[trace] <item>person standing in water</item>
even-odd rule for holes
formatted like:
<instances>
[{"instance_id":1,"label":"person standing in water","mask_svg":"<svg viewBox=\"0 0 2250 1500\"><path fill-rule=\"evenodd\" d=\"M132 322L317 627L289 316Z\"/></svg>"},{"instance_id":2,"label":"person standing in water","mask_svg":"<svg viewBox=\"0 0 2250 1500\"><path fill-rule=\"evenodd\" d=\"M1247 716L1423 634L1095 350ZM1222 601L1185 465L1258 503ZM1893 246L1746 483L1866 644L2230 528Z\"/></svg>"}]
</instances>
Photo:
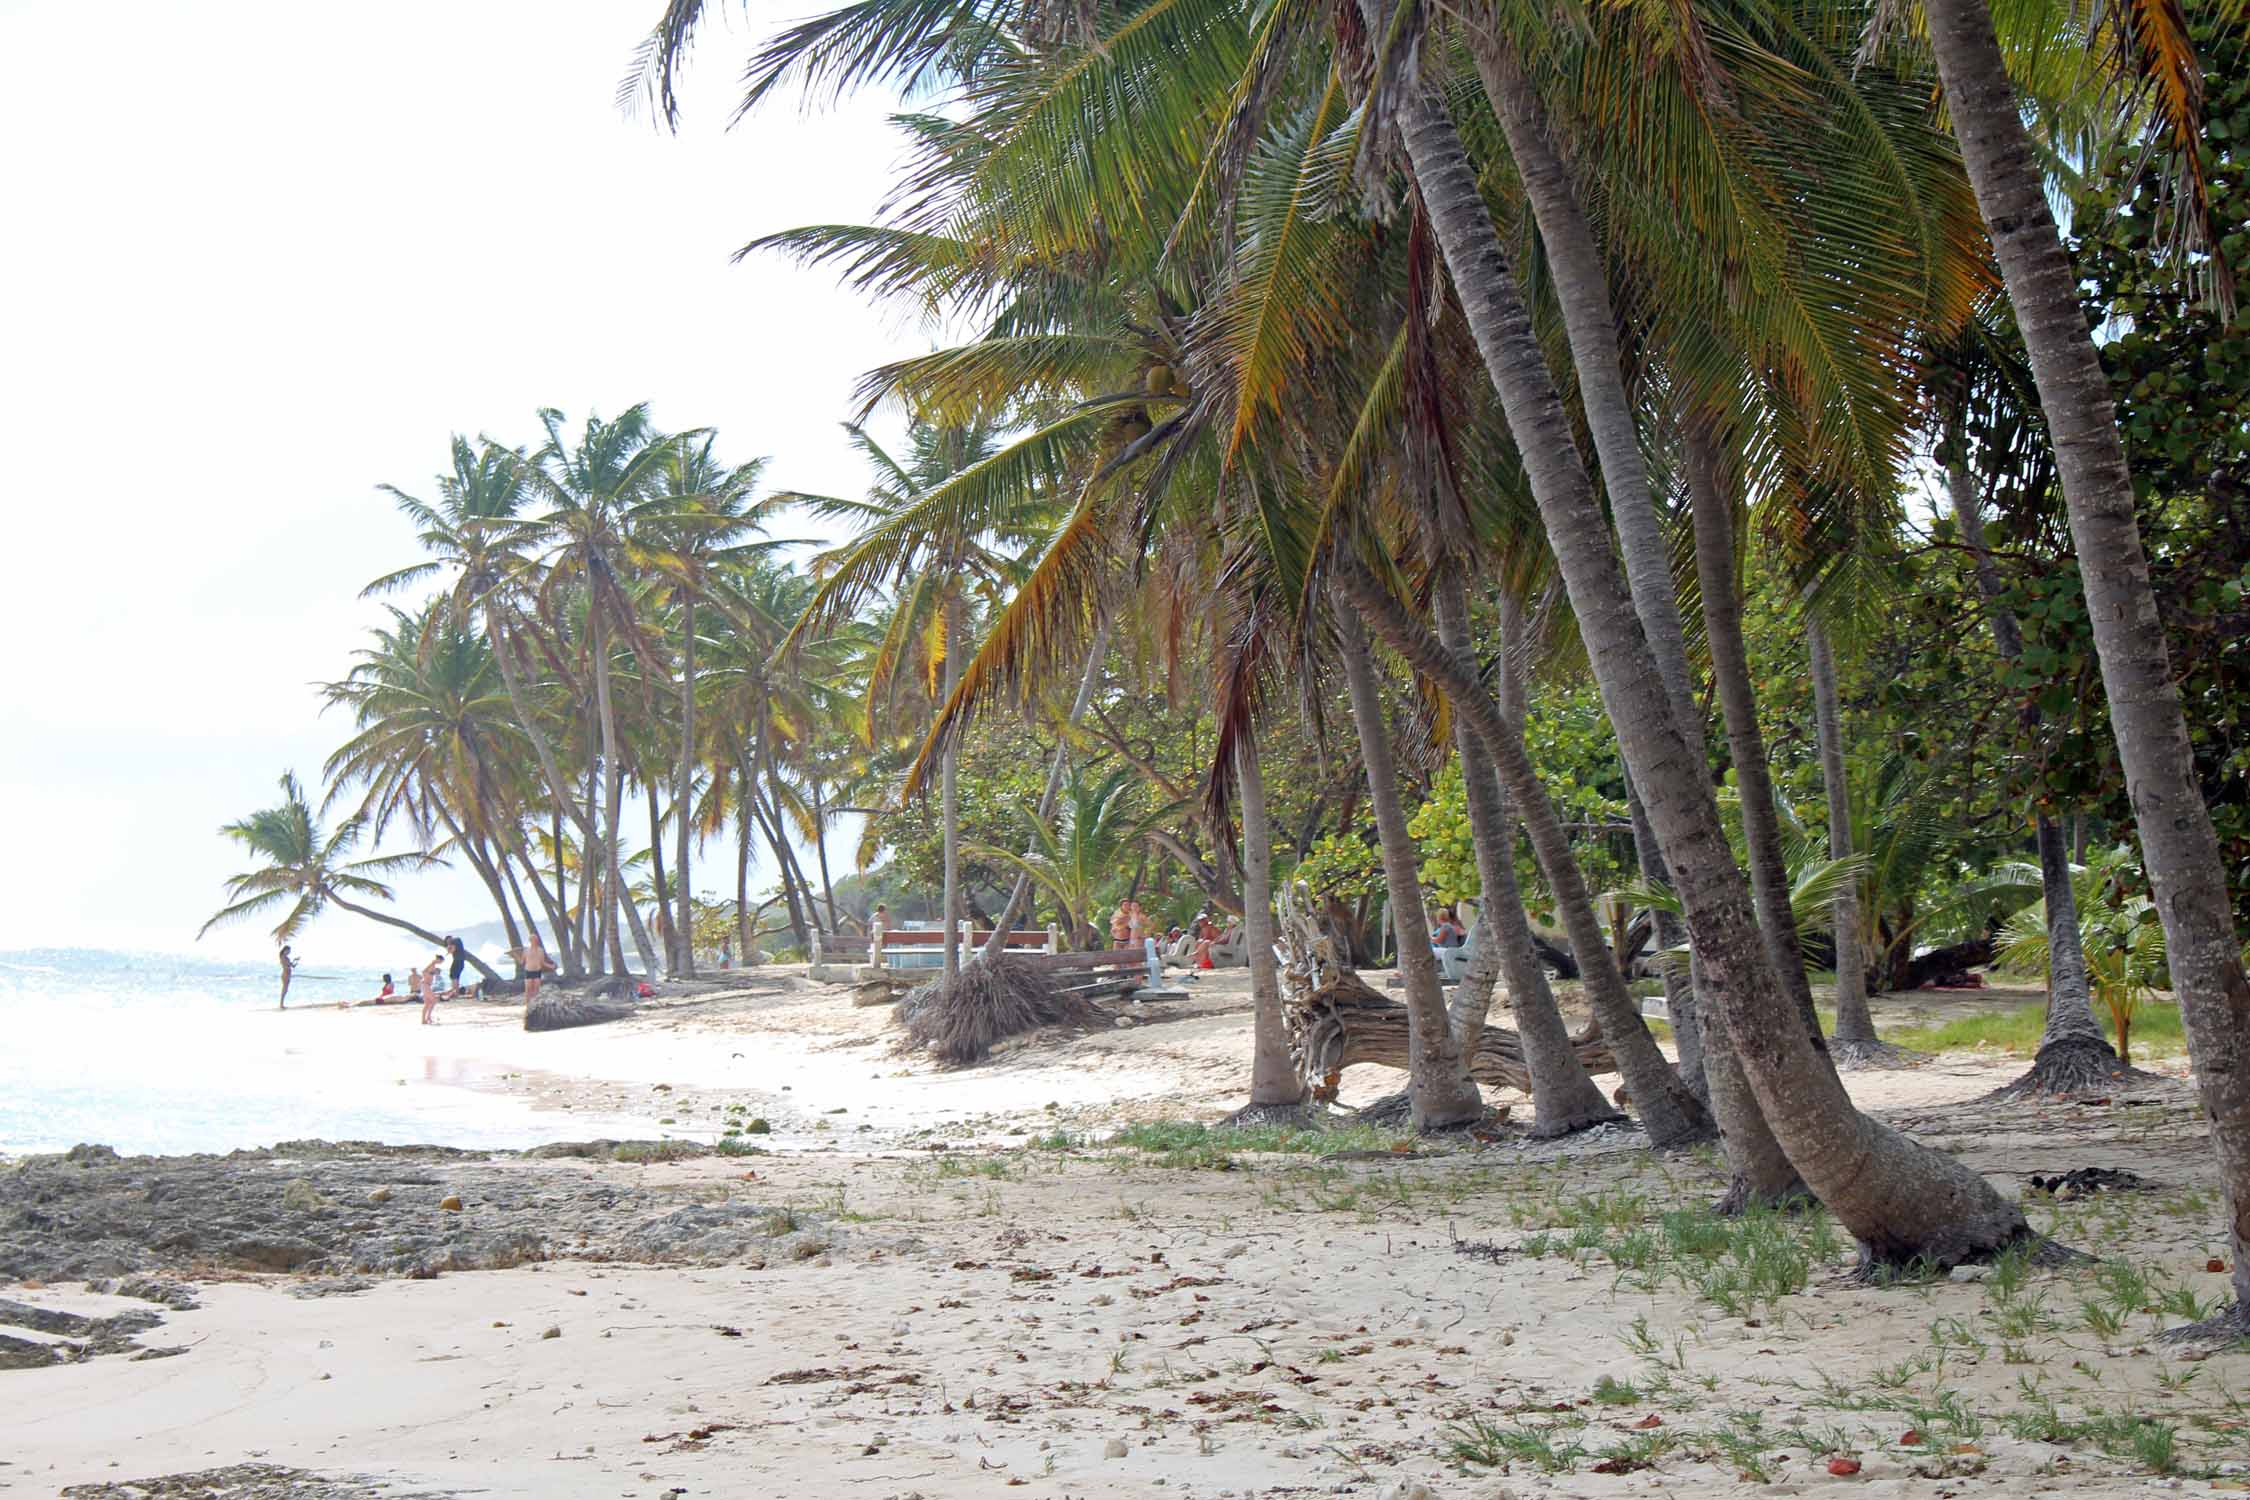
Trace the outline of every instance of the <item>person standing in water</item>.
<instances>
[{"instance_id":1,"label":"person standing in water","mask_svg":"<svg viewBox=\"0 0 2250 1500\"><path fill-rule=\"evenodd\" d=\"M279 1008L286 1009L286 998L296 966L290 945L283 944L279 953L279 963L281 975L281 984L279 1000Z\"/></svg>"}]
</instances>

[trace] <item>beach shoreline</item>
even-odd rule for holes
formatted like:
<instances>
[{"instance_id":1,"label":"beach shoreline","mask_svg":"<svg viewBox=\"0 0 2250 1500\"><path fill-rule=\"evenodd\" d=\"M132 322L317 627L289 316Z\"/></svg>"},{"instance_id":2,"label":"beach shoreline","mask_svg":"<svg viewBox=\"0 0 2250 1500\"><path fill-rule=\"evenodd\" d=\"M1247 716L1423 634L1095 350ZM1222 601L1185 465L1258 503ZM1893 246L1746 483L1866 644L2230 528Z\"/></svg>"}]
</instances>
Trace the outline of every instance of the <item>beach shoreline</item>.
<instances>
[{"instance_id":1,"label":"beach shoreline","mask_svg":"<svg viewBox=\"0 0 2250 1500\"><path fill-rule=\"evenodd\" d=\"M254 1497L742 1495L1221 1497L1618 1495L1831 1483L1806 1433L1848 1443L1877 1494L1908 1495L1945 1476L2103 1496L2145 1491L2149 1475L2096 1445L2037 1442L2010 1428L2027 1372L2067 1411L2126 1400L2170 1418L2211 1465L2232 1462L2226 1401L2250 1383L2250 1358L2229 1351L2191 1368L2150 1341L2151 1319L2102 1335L2068 1320L2086 1273L2042 1275L2046 1324L2003 1336L1983 1280L1886 1289L1853 1282L1848 1243L1811 1251L1801 1291L1726 1311L1687 1273L1621 1270L1580 1204L1700 1208L1722 1183L1709 1155L1653 1156L1635 1129L1342 1153L1132 1149L1100 1138L1133 1121L1214 1119L1239 1102L1248 1051L1247 993L1239 977L1206 978L1186 1001L1123 1010L1129 1026L1013 1042L982 1067L944 1071L893 1054L887 1012L783 969L726 989L672 990L615 1025L526 1037L513 1005L454 1006L424 1035L366 1035L415 1021L393 1010L288 1017L310 1047L420 1047L464 1081L572 1119L630 1119L674 1140L508 1152L304 1142L228 1156L124 1158L96 1151L0 1164L0 1222L15 1226L0 1334L60 1352L51 1363L0 1371L23 1440L0 1454L0 1493ZM2192 1098L2182 1085L2110 1108L1978 1104L2021 1060L1953 1056L1917 1069L1847 1075L1860 1100L2018 1193L2033 1173L2070 1165L2132 1166L2166 1188L2066 1211L2069 1236L2099 1254L2110 1235L2199 1295L2224 1285L2204 1264L2224 1241ZM1881 1394L1904 1358L1915 1399L1982 1413L1977 1436L1901 1446L1913 1416L1890 1404L1839 1410L1832 1381ZM1463 1459L1464 1434L1538 1430L1583 1452L1555 1469L1518 1455L1504 1468ZM1398 1075L1367 1067L1346 1076L1351 1103L1395 1089ZM1756 1411L1770 1451L1746 1456L1734 1414ZM26 1247L76 1245L79 1260L26 1261ZM52 1232L24 1238L26 1188Z\"/></svg>"}]
</instances>

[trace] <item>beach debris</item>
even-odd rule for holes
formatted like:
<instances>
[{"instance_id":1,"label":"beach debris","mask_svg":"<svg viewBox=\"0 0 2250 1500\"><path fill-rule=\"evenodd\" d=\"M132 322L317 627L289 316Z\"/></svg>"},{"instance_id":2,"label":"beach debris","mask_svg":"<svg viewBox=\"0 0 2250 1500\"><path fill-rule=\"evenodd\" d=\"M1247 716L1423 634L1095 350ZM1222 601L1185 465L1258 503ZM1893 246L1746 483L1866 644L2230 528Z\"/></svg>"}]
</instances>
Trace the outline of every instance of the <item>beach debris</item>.
<instances>
[{"instance_id":1,"label":"beach debris","mask_svg":"<svg viewBox=\"0 0 2250 1500\"><path fill-rule=\"evenodd\" d=\"M2082 1167L2050 1176L2032 1175L2027 1181L2032 1190L2049 1194L2061 1201L2072 1201L2098 1192L2113 1191L2143 1191L2157 1185L2133 1172L2095 1167Z\"/></svg>"},{"instance_id":2,"label":"beach debris","mask_svg":"<svg viewBox=\"0 0 2250 1500\"><path fill-rule=\"evenodd\" d=\"M1862 1461L1856 1458L1838 1455L1830 1458L1827 1462L1827 1471L1831 1476L1846 1477L1860 1473L1863 1467Z\"/></svg>"},{"instance_id":3,"label":"beach debris","mask_svg":"<svg viewBox=\"0 0 2250 1500\"><path fill-rule=\"evenodd\" d=\"M391 1201L395 1194L391 1186L385 1185L374 1189L367 1194L367 1201L371 1204L379 1205Z\"/></svg>"},{"instance_id":4,"label":"beach debris","mask_svg":"<svg viewBox=\"0 0 2250 1500\"><path fill-rule=\"evenodd\" d=\"M562 1338L562 1331L558 1325L551 1325L540 1334L541 1340L552 1340Z\"/></svg>"},{"instance_id":5,"label":"beach debris","mask_svg":"<svg viewBox=\"0 0 2250 1500\"><path fill-rule=\"evenodd\" d=\"M457 1195L447 1195L439 1201L437 1206L442 1210L452 1212L462 1212L464 1207L462 1199Z\"/></svg>"},{"instance_id":6,"label":"beach debris","mask_svg":"<svg viewBox=\"0 0 2250 1500\"><path fill-rule=\"evenodd\" d=\"M537 1000L527 1003L523 1026L527 1032L544 1032L600 1024L625 1018L634 1012L631 1003L610 1003L561 992L544 992Z\"/></svg>"},{"instance_id":7,"label":"beach debris","mask_svg":"<svg viewBox=\"0 0 2250 1500\"><path fill-rule=\"evenodd\" d=\"M1105 1459L1120 1459L1126 1457L1129 1451L1129 1445L1125 1440L1118 1438L1111 1438L1104 1445L1103 1455Z\"/></svg>"},{"instance_id":8,"label":"beach debris","mask_svg":"<svg viewBox=\"0 0 2250 1500\"><path fill-rule=\"evenodd\" d=\"M940 978L916 987L902 1002L899 1014L907 1034L900 1050L925 1050L942 1062L958 1066L983 1061L997 1042L1048 1026L1107 1027L1109 1014L1087 997L1059 988L1026 960L1003 957L992 961L977 960L964 967L949 986Z\"/></svg>"}]
</instances>

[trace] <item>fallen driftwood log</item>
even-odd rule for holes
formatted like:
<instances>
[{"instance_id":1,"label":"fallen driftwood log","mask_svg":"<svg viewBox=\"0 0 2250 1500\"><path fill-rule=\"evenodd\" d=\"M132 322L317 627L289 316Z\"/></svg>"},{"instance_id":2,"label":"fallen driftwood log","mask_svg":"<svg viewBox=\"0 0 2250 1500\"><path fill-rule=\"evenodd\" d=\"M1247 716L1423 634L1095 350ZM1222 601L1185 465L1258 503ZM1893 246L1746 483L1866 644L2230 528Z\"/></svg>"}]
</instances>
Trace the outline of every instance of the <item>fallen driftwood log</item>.
<instances>
[{"instance_id":1,"label":"fallen driftwood log","mask_svg":"<svg viewBox=\"0 0 2250 1500\"><path fill-rule=\"evenodd\" d=\"M1376 992L1351 971L1342 971L1309 995L1285 997L1285 1018L1298 1071L1319 1101L1334 1100L1344 1068L1369 1062L1404 1070L1409 1067L1409 1021L1406 1007ZM1471 1074L1480 1085L1530 1092L1530 1079L1517 1033L1487 1024L1469 1062ZM1574 1038L1574 1049L1590 1075L1617 1071L1608 1045L1597 1035Z\"/></svg>"},{"instance_id":2,"label":"fallen driftwood log","mask_svg":"<svg viewBox=\"0 0 2250 1500\"><path fill-rule=\"evenodd\" d=\"M1276 949L1285 1023L1299 1074L1316 1100L1327 1103L1336 1097L1343 1069L1359 1063L1375 1063L1404 1070L1408 1069L1410 1024L1406 1008L1377 992L1337 956L1344 950L1318 923L1315 904L1286 887L1282 894ZM1470 1072L1480 1085L1529 1091L1530 1079L1517 1034L1488 1024L1470 1060ZM1572 1041L1589 1074L1616 1072L1614 1059L1597 1026Z\"/></svg>"},{"instance_id":3,"label":"fallen driftwood log","mask_svg":"<svg viewBox=\"0 0 2250 1500\"><path fill-rule=\"evenodd\" d=\"M527 1004L523 1029L532 1032L554 1031L604 1023L624 1018L632 1013L634 1008L631 1004L610 1002L565 992L547 991Z\"/></svg>"}]
</instances>

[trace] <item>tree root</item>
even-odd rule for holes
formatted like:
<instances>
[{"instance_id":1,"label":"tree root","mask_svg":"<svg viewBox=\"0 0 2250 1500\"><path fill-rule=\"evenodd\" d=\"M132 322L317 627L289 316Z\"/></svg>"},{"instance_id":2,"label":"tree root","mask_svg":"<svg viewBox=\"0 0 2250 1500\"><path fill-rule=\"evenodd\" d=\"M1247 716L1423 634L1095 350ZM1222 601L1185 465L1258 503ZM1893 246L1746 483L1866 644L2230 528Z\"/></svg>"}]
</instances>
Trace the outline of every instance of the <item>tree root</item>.
<instances>
[{"instance_id":1,"label":"tree root","mask_svg":"<svg viewBox=\"0 0 2250 1500\"><path fill-rule=\"evenodd\" d=\"M2171 1346L2204 1347L2222 1345L2234 1345L2250 1338L2250 1306L2236 1302L2211 1318L2165 1331L2156 1336L2156 1343Z\"/></svg>"},{"instance_id":2,"label":"tree root","mask_svg":"<svg viewBox=\"0 0 2250 1500\"><path fill-rule=\"evenodd\" d=\"M1832 1037L1826 1042L1829 1055L1839 1071L1874 1070L1896 1070L1917 1067L1931 1060L1931 1054L1917 1052L1875 1039L1851 1040Z\"/></svg>"},{"instance_id":3,"label":"tree root","mask_svg":"<svg viewBox=\"0 0 2250 1500\"><path fill-rule=\"evenodd\" d=\"M2033 1098L2073 1098L2168 1082L2160 1075L2148 1073L2121 1062L2108 1044L2077 1038L2041 1046L2029 1071L1978 1101L1988 1103Z\"/></svg>"}]
</instances>

